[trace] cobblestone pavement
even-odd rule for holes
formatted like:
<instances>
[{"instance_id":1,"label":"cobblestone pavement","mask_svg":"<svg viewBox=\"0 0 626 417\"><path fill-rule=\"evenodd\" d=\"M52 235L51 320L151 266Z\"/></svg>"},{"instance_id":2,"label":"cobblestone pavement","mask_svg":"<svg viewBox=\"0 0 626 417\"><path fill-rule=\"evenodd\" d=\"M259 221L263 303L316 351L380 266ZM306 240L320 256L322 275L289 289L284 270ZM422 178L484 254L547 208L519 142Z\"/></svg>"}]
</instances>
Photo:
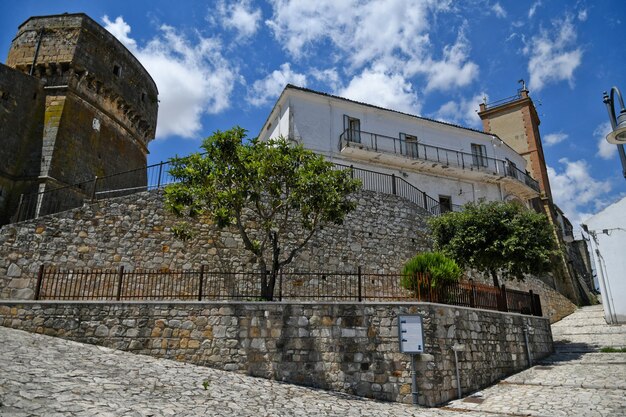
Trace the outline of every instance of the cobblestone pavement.
<instances>
[{"instance_id":1,"label":"cobblestone pavement","mask_svg":"<svg viewBox=\"0 0 626 417\"><path fill-rule=\"evenodd\" d=\"M423 409L401 404L376 402L346 395L315 390L167 360L162 360L0 327L0 416L256 416L400 416L466 417L541 416L626 416L626 354L596 352L600 346L626 346L626 326L610 327L597 319L602 313L596 306L580 310L554 326L555 339L559 341L558 352L537 366L508 378L495 386L482 391L482 395L455 401L440 409ZM202 382L206 380L208 384L206 391Z\"/></svg>"},{"instance_id":2,"label":"cobblestone pavement","mask_svg":"<svg viewBox=\"0 0 626 417\"><path fill-rule=\"evenodd\" d=\"M480 412L460 413L434 409L425 409L397 403L382 403L345 395L306 388L173 361L153 358L0 327L0 416L186 416L308 416L369 416L396 417L413 416L452 417L459 415L466 417L493 417ZM203 387L203 380L209 380L207 391Z\"/></svg>"},{"instance_id":3,"label":"cobblestone pavement","mask_svg":"<svg viewBox=\"0 0 626 417\"><path fill-rule=\"evenodd\" d=\"M626 326L608 326L604 320L602 306L593 306L580 309L573 314L551 326L555 343L555 354L531 368L505 379L495 386L485 389L479 395L451 402L446 409L475 411L518 416L622 416L626 416L626 353L599 353L599 347L626 347Z\"/></svg>"}]
</instances>

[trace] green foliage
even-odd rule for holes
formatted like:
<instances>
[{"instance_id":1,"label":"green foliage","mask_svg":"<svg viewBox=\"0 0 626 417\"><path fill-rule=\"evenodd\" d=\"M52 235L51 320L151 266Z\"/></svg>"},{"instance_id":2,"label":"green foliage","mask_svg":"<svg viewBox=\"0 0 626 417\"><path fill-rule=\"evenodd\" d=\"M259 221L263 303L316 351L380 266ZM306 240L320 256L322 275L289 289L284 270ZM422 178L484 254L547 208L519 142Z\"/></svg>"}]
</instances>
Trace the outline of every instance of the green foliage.
<instances>
[{"instance_id":1,"label":"green foliage","mask_svg":"<svg viewBox=\"0 0 626 417\"><path fill-rule=\"evenodd\" d=\"M600 352L605 353L626 353L626 347L617 347L619 348L613 347L602 347L600 350Z\"/></svg>"},{"instance_id":2,"label":"green foliage","mask_svg":"<svg viewBox=\"0 0 626 417\"><path fill-rule=\"evenodd\" d=\"M486 273L490 273L494 281L494 285L499 285L496 272L500 272L505 276L514 277L520 280L524 280L524 274L540 274L551 270L551 258L557 254L552 227L546 216L529 210L517 203L511 202L490 202L477 204L471 203L464 206L464 210L460 212L451 212L429 220L436 249L454 259L462 267L470 267Z\"/></svg>"},{"instance_id":3,"label":"green foliage","mask_svg":"<svg viewBox=\"0 0 626 417\"><path fill-rule=\"evenodd\" d=\"M416 273L429 273L431 286L434 287L442 285L446 283L457 282L460 278L463 271L454 260L449 258L440 252L426 252L417 255L408 261L404 266L402 272L401 287L411 290L415 290L418 284L416 278Z\"/></svg>"},{"instance_id":4,"label":"green foliage","mask_svg":"<svg viewBox=\"0 0 626 417\"><path fill-rule=\"evenodd\" d=\"M166 204L175 214L193 216L203 214L211 217L220 228L233 226L242 238L245 248L254 255L262 271L270 271L269 281L263 278L262 287L262 297L270 300L277 272L284 266L303 248L317 230L327 223L341 224L348 213L356 208L356 203L347 197L360 188L360 182L351 178L349 172L336 170L330 162L299 145L295 145L282 138L265 142L254 140L247 142L244 128L236 127L224 132L217 131L203 142L204 154L195 154L185 157L172 159L170 173L179 182L168 186L165 190Z\"/></svg>"},{"instance_id":5,"label":"green foliage","mask_svg":"<svg viewBox=\"0 0 626 417\"><path fill-rule=\"evenodd\" d=\"M209 384L210 386L210 381L207 379L206 379L202 381L202 385L205 391L208 390Z\"/></svg>"},{"instance_id":6,"label":"green foliage","mask_svg":"<svg viewBox=\"0 0 626 417\"><path fill-rule=\"evenodd\" d=\"M170 228L175 237L183 241L186 241L192 238L195 234L192 229L190 225L186 222L178 222Z\"/></svg>"}]
</instances>

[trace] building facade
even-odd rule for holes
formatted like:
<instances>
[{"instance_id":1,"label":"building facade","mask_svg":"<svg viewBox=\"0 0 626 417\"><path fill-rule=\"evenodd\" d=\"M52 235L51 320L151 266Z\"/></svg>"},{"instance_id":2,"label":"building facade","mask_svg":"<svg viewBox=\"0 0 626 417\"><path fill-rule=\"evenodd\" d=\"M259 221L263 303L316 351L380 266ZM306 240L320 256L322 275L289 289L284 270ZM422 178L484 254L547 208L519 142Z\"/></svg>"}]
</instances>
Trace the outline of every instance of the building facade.
<instances>
[{"instance_id":1,"label":"building facade","mask_svg":"<svg viewBox=\"0 0 626 417\"><path fill-rule=\"evenodd\" d=\"M553 201L539 131L539 117L525 87L514 97L489 105L482 103L479 113L486 131L481 131L383 108L287 84L258 135L260 140L284 137L324 156L334 163L393 175L417 188L437 203L438 209L432 213L458 209L468 202L491 201L517 201L539 212L545 212L555 228L555 238L562 250L552 274L543 278L546 283L578 304L588 304L594 297L588 284L592 281L592 275L580 244L573 239L572 225Z\"/></svg>"},{"instance_id":2,"label":"building facade","mask_svg":"<svg viewBox=\"0 0 626 417\"><path fill-rule=\"evenodd\" d=\"M296 142L336 163L395 175L418 188L437 201L442 211L454 209L469 202L517 200L527 205L528 201L540 197L539 184L525 171L527 161L496 135L378 107L294 86L288 85L282 93L259 134L260 141L282 136Z\"/></svg>"},{"instance_id":3,"label":"building facade","mask_svg":"<svg viewBox=\"0 0 626 417\"><path fill-rule=\"evenodd\" d=\"M626 265L626 258L624 254L626 246L626 196L585 221L583 228L591 238L589 240L594 259L606 320L609 324L626 324L626 281L625 277Z\"/></svg>"},{"instance_id":4,"label":"building facade","mask_svg":"<svg viewBox=\"0 0 626 417\"><path fill-rule=\"evenodd\" d=\"M8 223L16 214L22 194L43 193L27 208L26 218L45 214L66 204L70 206L92 194L94 178L134 169L138 170L136 178L126 176L119 188L140 186L146 182L145 168L148 142L154 138L158 108L157 87L148 73L139 62L117 39L85 14L65 14L30 18L20 26L11 46L6 65L0 65L0 188L0 224ZM60 193L45 193L51 189L62 189ZM71 186L80 183L84 186Z\"/></svg>"}]
</instances>

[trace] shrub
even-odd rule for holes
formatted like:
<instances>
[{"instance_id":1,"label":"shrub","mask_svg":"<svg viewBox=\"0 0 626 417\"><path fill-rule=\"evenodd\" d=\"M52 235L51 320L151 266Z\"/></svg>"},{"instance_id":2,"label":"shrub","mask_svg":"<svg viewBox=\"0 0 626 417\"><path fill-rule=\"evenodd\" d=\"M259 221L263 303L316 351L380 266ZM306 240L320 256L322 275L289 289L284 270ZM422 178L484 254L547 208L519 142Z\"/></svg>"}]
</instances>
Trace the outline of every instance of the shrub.
<instances>
[{"instance_id":1,"label":"shrub","mask_svg":"<svg viewBox=\"0 0 626 417\"><path fill-rule=\"evenodd\" d=\"M426 252L417 255L408 261L404 266L402 272L401 286L406 289L414 291L417 287L418 283L416 274L421 273L427 273L430 277L430 283L432 287L440 286L445 284L459 281L463 271L456 263L453 259L447 257L439 252Z\"/></svg>"}]
</instances>

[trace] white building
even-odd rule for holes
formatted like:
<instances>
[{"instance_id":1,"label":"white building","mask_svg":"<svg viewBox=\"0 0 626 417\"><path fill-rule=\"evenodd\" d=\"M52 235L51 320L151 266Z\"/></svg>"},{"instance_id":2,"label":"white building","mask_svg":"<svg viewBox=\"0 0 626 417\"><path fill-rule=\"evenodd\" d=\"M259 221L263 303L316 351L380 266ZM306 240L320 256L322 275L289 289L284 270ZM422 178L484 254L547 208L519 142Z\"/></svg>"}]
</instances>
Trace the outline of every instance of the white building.
<instances>
[{"instance_id":1,"label":"white building","mask_svg":"<svg viewBox=\"0 0 626 417\"><path fill-rule=\"evenodd\" d=\"M408 183L430 196L442 210L452 209L468 202L517 200L526 203L540 195L538 183L526 172L526 160L495 135L455 125L382 108L311 90L288 85L282 93L262 128L259 138L265 140L282 136L295 141L336 163L393 175L393 191ZM373 181L367 181L366 189L374 189L379 186Z\"/></svg>"},{"instance_id":2,"label":"white building","mask_svg":"<svg viewBox=\"0 0 626 417\"><path fill-rule=\"evenodd\" d=\"M590 243L600 288L606 321L611 324L626 324L626 197L625 197L588 219L582 227L590 236Z\"/></svg>"}]
</instances>

